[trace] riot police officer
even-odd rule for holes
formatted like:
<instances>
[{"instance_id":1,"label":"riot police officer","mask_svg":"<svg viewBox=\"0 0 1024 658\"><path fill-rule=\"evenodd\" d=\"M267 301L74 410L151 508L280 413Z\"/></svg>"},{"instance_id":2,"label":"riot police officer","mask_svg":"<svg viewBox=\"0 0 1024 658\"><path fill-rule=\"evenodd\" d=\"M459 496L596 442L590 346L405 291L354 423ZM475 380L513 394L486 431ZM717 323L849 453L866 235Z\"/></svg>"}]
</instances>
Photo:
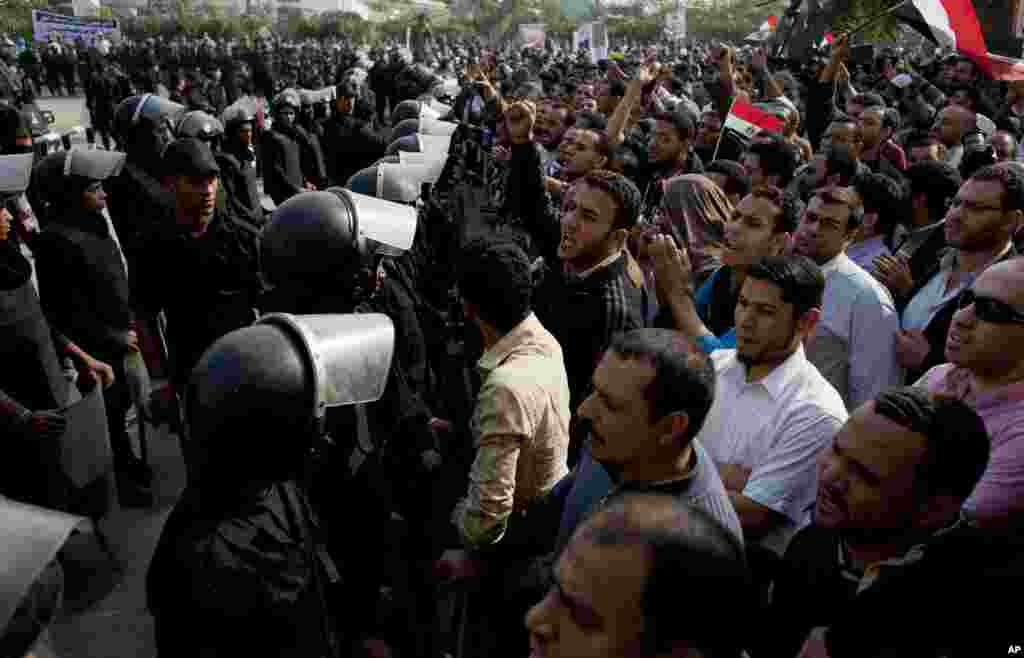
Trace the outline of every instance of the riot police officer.
<instances>
[{"instance_id":1,"label":"riot police officer","mask_svg":"<svg viewBox=\"0 0 1024 658\"><path fill-rule=\"evenodd\" d=\"M143 237L150 234L154 225L170 221L174 207L173 195L160 184L160 155L173 138L173 129L185 107L152 94L144 94L129 97L120 102L114 113L114 128L117 141L127 152L127 160L121 173L107 184L109 195L109 212L122 244L128 262L131 267Z\"/></svg>"},{"instance_id":2,"label":"riot police officer","mask_svg":"<svg viewBox=\"0 0 1024 658\"><path fill-rule=\"evenodd\" d=\"M357 118L354 113L359 94L359 88L350 81L337 86L334 114L323 125L325 152L328 177L332 185L344 186L352 175L362 169L369 166L385 155L388 144L386 140L375 133L367 121Z\"/></svg>"},{"instance_id":3,"label":"riot police officer","mask_svg":"<svg viewBox=\"0 0 1024 658\"><path fill-rule=\"evenodd\" d=\"M255 139L255 113L243 103L239 102L228 107L224 114L225 134L221 150L214 153L221 170L221 182L225 191L228 209L241 219L249 221L256 227L261 227L265 221L265 213L262 207L257 178Z\"/></svg>"},{"instance_id":4,"label":"riot police officer","mask_svg":"<svg viewBox=\"0 0 1024 658\"><path fill-rule=\"evenodd\" d=\"M325 191L297 195L275 210L263 234L262 254L267 280L275 287L264 308L297 313L331 313L361 311L386 312L379 297L381 263L387 254L398 254L411 248L416 228L415 208L366 197L336 187ZM332 554L342 556L346 565L375 565L388 542L388 528L394 484L398 481L412 483L428 477L440 461L440 451L430 425L431 412L409 383L406 366L397 355L406 353L406 346L398 345L382 400L350 414L328 416L328 425L338 447L325 466L325 477L317 485L315 502L324 515ZM352 600L375 601L383 571L363 567L345 573L347 601L336 602L343 608ZM366 605L345 615L354 641L372 628L372 606ZM351 542L351 527L364 528L361 542ZM339 502L354 499L368 501L356 510ZM401 315L387 313L395 323Z\"/></svg>"},{"instance_id":5,"label":"riot police officer","mask_svg":"<svg viewBox=\"0 0 1024 658\"><path fill-rule=\"evenodd\" d=\"M171 360L171 377L176 391L182 391L192 367L206 348L220 336L251 323L256 316L262 290L257 233L251 225L238 220L225 210L215 207L220 169L208 144L194 137L174 141L165 151L163 161L163 179L173 191L175 204L173 220L157 226L145 237L133 276L136 305L147 328L155 326L154 317L163 310L167 321L167 339Z\"/></svg>"},{"instance_id":6,"label":"riot police officer","mask_svg":"<svg viewBox=\"0 0 1024 658\"><path fill-rule=\"evenodd\" d=\"M41 198L49 201L41 210L44 230L33 242L44 310L56 329L92 354L113 366L116 380L104 396L120 501L124 506L148 506L152 501L150 486L152 475L145 463L134 455L125 426L127 410L132 403L124 374L125 358L140 349L136 323L131 304L131 290L121 251L103 212L106 205L105 181L116 175L125 164L126 154L112 151L74 149L49 155L40 162L34 171Z\"/></svg>"},{"instance_id":7,"label":"riot police officer","mask_svg":"<svg viewBox=\"0 0 1024 658\"><path fill-rule=\"evenodd\" d=\"M190 450L187 488L165 525L147 575L147 599L155 621L158 652L162 656L278 656L284 658L339 656L336 628L325 603L330 588L338 582L336 569L324 550L317 516L311 508L306 483L313 451L322 437L326 408L375 400L382 395L393 348L393 328L388 318L378 315L304 317L279 314L265 317L252 326L233 331L212 344L193 369L185 397Z\"/></svg>"},{"instance_id":8,"label":"riot police officer","mask_svg":"<svg viewBox=\"0 0 1024 658\"><path fill-rule=\"evenodd\" d=\"M280 93L272 102L272 121L271 129L263 133L260 144L265 190L278 206L294 195L311 188L304 179L302 165L302 148L295 124L300 105L299 95L293 90L289 89Z\"/></svg>"}]
</instances>

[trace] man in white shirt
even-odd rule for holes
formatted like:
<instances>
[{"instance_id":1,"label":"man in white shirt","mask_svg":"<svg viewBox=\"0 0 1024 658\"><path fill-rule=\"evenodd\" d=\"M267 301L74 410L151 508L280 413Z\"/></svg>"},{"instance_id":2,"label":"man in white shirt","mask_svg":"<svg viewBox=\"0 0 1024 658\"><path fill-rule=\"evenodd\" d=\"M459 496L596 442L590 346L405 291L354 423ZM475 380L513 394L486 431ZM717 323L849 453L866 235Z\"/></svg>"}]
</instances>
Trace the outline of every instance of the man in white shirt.
<instances>
[{"instance_id":1,"label":"man in white shirt","mask_svg":"<svg viewBox=\"0 0 1024 658\"><path fill-rule=\"evenodd\" d=\"M804 519L815 498L815 467L817 455L846 421L848 414L838 393L805 356L802 342L812 335L819 320L825 284L821 271L812 261L799 255L764 258L752 266L740 292L736 308L737 349L716 351L712 355L717 375L716 399L698 439L715 462L739 517L748 546L757 544L779 556Z\"/></svg>"},{"instance_id":2,"label":"man in white shirt","mask_svg":"<svg viewBox=\"0 0 1024 658\"><path fill-rule=\"evenodd\" d=\"M821 314L814 333L806 347L808 359L837 390L849 409L856 409L886 388L902 383L903 374L895 359L895 337L900 328L899 316L890 293L873 277L846 256L845 247L860 226L864 215L862 202L855 189L834 187L818 189L803 214L796 233L795 252L808 257L819 265L825 277L825 289Z\"/></svg>"}]
</instances>

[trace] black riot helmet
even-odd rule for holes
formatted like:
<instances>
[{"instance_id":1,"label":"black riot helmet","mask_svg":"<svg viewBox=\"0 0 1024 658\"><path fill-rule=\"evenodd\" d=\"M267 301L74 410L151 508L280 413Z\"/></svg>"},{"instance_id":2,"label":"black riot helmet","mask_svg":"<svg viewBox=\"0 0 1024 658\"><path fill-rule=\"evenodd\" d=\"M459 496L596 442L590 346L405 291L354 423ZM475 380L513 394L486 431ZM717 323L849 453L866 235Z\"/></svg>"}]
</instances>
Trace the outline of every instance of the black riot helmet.
<instances>
[{"instance_id":1,"label":"black riot helmet","mask_svg":"<svg viewBox=\"0 0 1024 658\"><path fill-rule=\"evenodd\" d=\"M224 135L224 128L220 121L211 115L201 110L194 110L184 114L178 122L175 133L176 139L194 138L209 144L212 150L216 151L220 150L220 144Z\"/></svg>"},{"instance_id":2,"label":"black riot helmet","mask_svg":"<svg viewBox=\"0 0 1024 658\"><path fill-rule=\"evenodd\" d=\"M46 156L35 165L32 175L33 187L37 196L45 202L63 204L70 208L76 207L81 201L81 195L90 185L118 175L126 162L126 153L93 149L75 148L69 151L59 151Z\"/></svg>"},{"instance_id":3,"label":"black riot helmet","mask_svg":"<svg viewBox=\"0 0 1024 658\"><path fill-rule=\"evenodd\" d=\"M297 477L322 429L326 408L377 401L384 391L394 349L394 326L383 314L322 315L302 316L270 313L251 326L232 331L212 344L194 366L186 392L187 428L189 439L189 481L228 488L245 482L276 481Z\"/></svg>"},{"instance_id":4,"label":"black riot helmet","mask_svg":"<svg viewBox=\"0 0 1024 658\"><path fill-rule=\"evenodd\" d=\"M301 193L289 199L276 208L262 234L261 244L265 272L270 282L277 285L308 284L312 287L323 287L372 263L377 256L398 255L411 248L416 229L416 209L409 206L392 203L333 186L326 191Z\"/></svg>"},{"instance_id":5,"label":"black riot helmet","mask_svg":"<svg viewBox=\"0 0 1024 658\"><path fill-rule=\"evenodd\" d=\"M114 131L119 141L126 146L129 157L145 162L158 159L163 150L173 139L173 128L185 111L185 107L153 94L144 94L127 97L119 103L114 113Z\"/></svg>"},{"instance_id":6,"label":"black riot helmet","mask_svg":"<svg viewBox=\"0 0 1024 658\"><path fill-rule=\"evenodd\" d=\"M422 101L411 99L400 101L391 116L392 125L397 125L402 121L408 119L420 119Z\"/></svg>"},{"instance_id":7,"label":"black riot helmet","mask_svg":"<svg viewBox=\"0 0 1024 658\"><path fill-rule=\"evenodd\" d=\"M393 142L401 138L418 133L420 128L420 119L417 117L403 120L394 124L394 126L389 137L389 142Z\"/></svg>"},{"instance_id":8,"label":"black riot helmet","mask_svg":"<svg viewBox=\"0 0 1024 658\"><path fill-rule=\"evenodd\" d=\"M386 162L382 160L371 166L361 170L348 179L346 187L353 192L396 203L407 204L414 204L421 194L423 183L435 183L444 165L444 160L411 164L404 164L400 162Z\"/></svg>"}]
</instances>

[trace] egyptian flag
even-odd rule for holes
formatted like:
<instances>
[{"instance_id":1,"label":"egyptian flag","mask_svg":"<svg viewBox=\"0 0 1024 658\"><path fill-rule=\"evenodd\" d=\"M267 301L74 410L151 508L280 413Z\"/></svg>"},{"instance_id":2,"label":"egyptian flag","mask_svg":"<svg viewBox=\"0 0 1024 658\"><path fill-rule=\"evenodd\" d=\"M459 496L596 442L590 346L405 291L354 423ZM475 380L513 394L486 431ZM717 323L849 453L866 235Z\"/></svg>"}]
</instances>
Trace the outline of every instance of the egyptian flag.
<instances>
[{"instance_id":1,"label":"egyptian flag","mask_svg":"<svg viewBox=\"0 0 1024 658\"><path fill-rule=\"evenodd\" d=\"M783 133L784 123L780 118L755 106L749 102L736 98L731 105L729 113L723 125L721 134L716 149L714 159L727 159L738 160L752 139L763 130L779 133Z\"/></svg>"},{"instance_id":2,"label":"egyptian flag","mask_svg":"<svg viewBox=\"0 0 1024 658\"><path fill-rule=\"evenodd\" d=\"M745 37L746 41L760 42L765 41L771 37L774 32L777 25L777 17L771 14L762 25L754 32Z\"/></svg>"},{"instance_id":3,"label":"egyptian flag","mask_svg":"<svg viewBox=\"0 0 1024 658\"><path fill-rule=\"evenodd\" d=\"M1024 61L991 53L988 48L977 15L970 0L912 0L896 11L896 16L942 47L951 47L975 61L981 70L994 79L1007 81L1024 80Z\"/></svg>"},{"instance_id":4,"label":"egyptian flag","mask_svg":"<svg viewBox=\"0 0 1024 658\"><path fill-rule=\"evenodd\" d=\"M829 31L824 34L822 39L818 47L823 48L827 46L831 46L833 42L833 33Z\"/></svg>"}]
</instances>

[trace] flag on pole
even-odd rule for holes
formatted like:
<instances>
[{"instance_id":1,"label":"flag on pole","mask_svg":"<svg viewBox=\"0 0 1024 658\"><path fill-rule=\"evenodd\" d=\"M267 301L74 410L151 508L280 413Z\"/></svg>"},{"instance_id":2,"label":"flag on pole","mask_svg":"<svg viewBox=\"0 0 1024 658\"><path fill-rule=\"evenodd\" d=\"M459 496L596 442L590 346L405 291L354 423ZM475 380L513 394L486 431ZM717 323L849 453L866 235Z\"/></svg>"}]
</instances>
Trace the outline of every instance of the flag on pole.
<instances>
[{"instance_id":1,"label":"flag on pole","mask_svg":"<svg viewBox=\"0 0 1024 658\"><path fill-rule=\"evenodd\" d=\"M942 47L951 47L975 61L981 70L994 79L1008 81L1024 80L1024 61L991 53L988 48L976 13L970 0L912 0L896 11L896 16Z\"/></svg>"},{"instance_id":2,"label":"flag on pole","mask_svg":"<svg viewBox=\"0 0 1024 658\"><path fill-rule=\"evenodd\" d=\"M725 142L729 151L728 159L734 159L738 154L731 153L734 149L741 152L757 134L764 130L782 134L784 127L784 121L773 114L760 109L749 102L737 98L733 101L723 126L713 159L717 159L719 151Z\"/></svg>"}]
</instances>

